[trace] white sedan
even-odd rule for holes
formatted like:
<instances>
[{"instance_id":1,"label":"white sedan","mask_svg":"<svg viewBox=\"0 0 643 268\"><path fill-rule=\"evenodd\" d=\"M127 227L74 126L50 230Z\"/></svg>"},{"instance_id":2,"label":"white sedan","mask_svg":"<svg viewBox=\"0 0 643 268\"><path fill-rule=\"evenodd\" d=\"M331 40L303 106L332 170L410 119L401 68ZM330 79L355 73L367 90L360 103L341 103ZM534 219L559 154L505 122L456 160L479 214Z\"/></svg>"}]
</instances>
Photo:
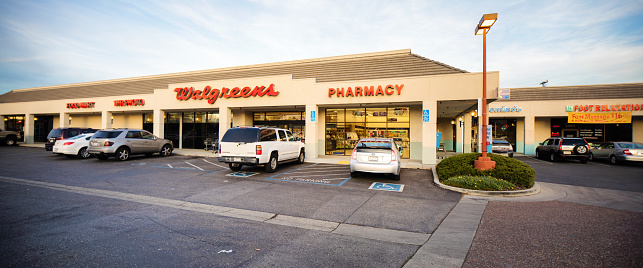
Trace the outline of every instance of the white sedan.
<instances>
[{"instance_id":1,"label":"white sedan","mask_svg":"<svg viewBox=\"0 0 643 268\"><path fill-rule=\"evenodd\" d=\"M358 172L381 173L392 175L391 176L393 180L400 180L401 161L400 148L392 138L362 138L357 144L353 151L350 162L351 177L355 177Z\"/></svg>"},{"instance_id":2,"label":"white sedan","mask_svg":"<svg viewBox=\"0 0 643 268\"><path fill-rule=\"evenodd\" d=\"M61 140L57 140L52 148L53 154L66 155L70 157L76 156L82 159L88 158L92 155L87 152L89 144L89 140L95 133L88 133L86 134L81 134L67 139Z\"/></svg>"}]
</instances>

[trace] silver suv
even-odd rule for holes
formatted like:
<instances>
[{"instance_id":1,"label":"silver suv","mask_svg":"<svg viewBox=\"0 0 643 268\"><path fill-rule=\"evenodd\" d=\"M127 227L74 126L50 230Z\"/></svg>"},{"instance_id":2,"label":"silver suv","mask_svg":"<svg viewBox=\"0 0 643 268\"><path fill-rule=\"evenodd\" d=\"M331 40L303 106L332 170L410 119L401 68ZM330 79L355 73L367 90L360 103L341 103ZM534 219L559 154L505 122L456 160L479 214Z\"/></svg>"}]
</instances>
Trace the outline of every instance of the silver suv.
<instances>
[{"instance_id":1,"label":"silver suv","mask_svg":"<svg viewBox=\"0 0 643 268\"><path fill-rule=\"evenodd\" d=\"M562 137L552 137L539 144L535 151L536 155L536 158L542 158L547 156L550 161L556 161L560 159L579 159L581 163L587 163L591 154L590 151L590 147L586 141L582 138Z\"/></svg>"},{"instance_id":2,"label":"silver suv","mask_svg":"<svg viewBox=\"0 0 643 268\"><path fill-rule=\"evenodd\" d=\"M119 160L124 161L129 159L130 155L137 154L142 154L151 155L158 152L162 156L168 156L172 154L173 149L173 145L170 140L159 138L147 131L138 129L114 129L112 130L103 130L96 132L90 140L89 147L87 151L101 160L107 159L111 156L115 156Z\"/></svg>"}]
</instances>

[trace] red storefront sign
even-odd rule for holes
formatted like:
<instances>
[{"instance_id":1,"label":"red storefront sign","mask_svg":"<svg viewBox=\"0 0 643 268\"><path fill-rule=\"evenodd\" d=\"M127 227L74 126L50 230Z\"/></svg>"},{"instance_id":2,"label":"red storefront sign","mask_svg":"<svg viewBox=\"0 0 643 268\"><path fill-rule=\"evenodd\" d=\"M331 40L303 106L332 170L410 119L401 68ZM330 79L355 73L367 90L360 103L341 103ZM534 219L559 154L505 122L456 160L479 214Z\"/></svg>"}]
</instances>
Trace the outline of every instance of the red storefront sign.
<instances>
[{"instance_id":1,"label":"red storefront sign","mask_svg":"<svg viewBox=\"0 0 643 268\"><path fill-rule=\"evenodd\" d=\"M80 102L78 103L67 103L67 108L70 109L90 108L94 108L95 102Z\"/></svg>"},{"instance_id":2,"label":"red storefront sign","mask_svg":"<svg viewBox=\"0 0 643 268\"><path fill-rule=\"evenodd\" d=\"M145 100L143 99L130 99L128 100L114 100L114 106L144 106L145 102Z\"/></svg>"},{"instance_id":3,"label":"red storefront sign","mask_svg":"<svg viewBox=\"0 0 643 268\"><path fill-rule=\"evenodd\" d=\"M329 98L333 96L342 97L372 96L378 96L393 95L397 90L397 95L400 95L404 85L400 84L401 85L386 85L384 88L382 85L378 85L376 89L375 86L360 86L344 88L345 87L337 88L328 88L328 96Z\"/></svg>"},{"instance_id":4,"label":"red storefront sign","mask_svg":"<svg viewBox=\"0 0 643 268\"><path fill-rule=\"evenodd\" d=\"M269 96L276 96L280 93L274 90L274 84L270 84L268 87L262 86L257 86L253 89L249 87L235 87L231 89L224 87L220 89L214 88L207 86L202 90L196 90L192 87L175 88L174 92L177 92L176 99L183 101L191 99L196 100L200 100L207 99L209 104L214 104L218 98L241 98Z\"/></svg>"}]
</instances>

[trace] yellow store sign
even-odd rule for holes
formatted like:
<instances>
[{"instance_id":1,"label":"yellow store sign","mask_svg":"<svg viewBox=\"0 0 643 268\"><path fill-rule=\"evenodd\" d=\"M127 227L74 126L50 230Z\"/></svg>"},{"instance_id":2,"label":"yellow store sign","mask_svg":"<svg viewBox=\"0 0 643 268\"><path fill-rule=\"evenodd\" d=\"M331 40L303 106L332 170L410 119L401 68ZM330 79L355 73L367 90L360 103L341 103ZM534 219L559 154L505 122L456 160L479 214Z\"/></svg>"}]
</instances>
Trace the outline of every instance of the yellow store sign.
<instances>
[{"instance_id":1,"label":"yellow store sign","mask_svg":"<svg viewBox=\"0 0 643 268\"><path fill-rule=\"evenodd\" d=\"M619 112L597 113L582 113L568 112L568 123L599 123L608 124L627 123L631 123L632 119L632 112Z\"/></svg>"}]
</instances>

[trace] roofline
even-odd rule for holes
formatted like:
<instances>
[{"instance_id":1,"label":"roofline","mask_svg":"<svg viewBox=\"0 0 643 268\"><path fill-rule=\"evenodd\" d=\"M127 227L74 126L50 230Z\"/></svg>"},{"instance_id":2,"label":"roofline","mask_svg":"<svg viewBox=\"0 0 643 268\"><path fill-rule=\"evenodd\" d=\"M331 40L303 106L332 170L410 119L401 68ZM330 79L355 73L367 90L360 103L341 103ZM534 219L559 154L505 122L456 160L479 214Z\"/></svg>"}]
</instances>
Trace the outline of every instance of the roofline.
<instances>
[{"instance_id":1,"label":"roofline","mask_svg":"<svg viewBox=\"0 0 643 268\"><path fill-rule=\"evenodd\" d=\"M522 87L518 88L510 87L505 87L512 90L531 89L548 89L567 88L588 87L602 87L606 86L625 85L643 85L643 82L634 82L632 83L623 83L605 84L601 84L583 85L579 85L561 86L557 86L537 87Z\"/></svg>"},{"instance_id":2,"label":"roofline","mask_svg":"<svg viewBox=\"0 0 643 268\"><path fill-rule=\"evenodd\" d=\"M296 64L349 60L359 58L363 58L383 56L406 55L410 54L415 55L411 53L411 49L401 49L399 50L393 50L389 51L354 54L335 56L298 60L279 62L268 63L218 68L193 71L170 73L157 75L141 76L134 77L103 80L87 82L65 84L49 86L36 87L10 90L8 93L55 89L57 88L93 85L99 85L108 82L112 83L140 81L141 80L163 78L184 75L196 75L216 71L233 71L263 67L280 66L284 66ZM449 66L442 63L435 62L442 65ZM458 68L450 67L456 69Z\"/></svg>"}]
</instances>

